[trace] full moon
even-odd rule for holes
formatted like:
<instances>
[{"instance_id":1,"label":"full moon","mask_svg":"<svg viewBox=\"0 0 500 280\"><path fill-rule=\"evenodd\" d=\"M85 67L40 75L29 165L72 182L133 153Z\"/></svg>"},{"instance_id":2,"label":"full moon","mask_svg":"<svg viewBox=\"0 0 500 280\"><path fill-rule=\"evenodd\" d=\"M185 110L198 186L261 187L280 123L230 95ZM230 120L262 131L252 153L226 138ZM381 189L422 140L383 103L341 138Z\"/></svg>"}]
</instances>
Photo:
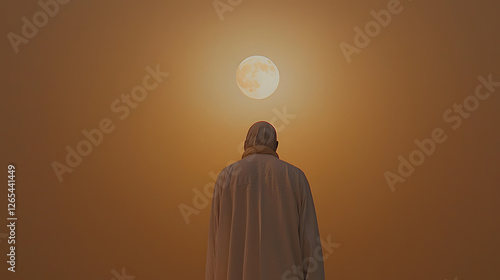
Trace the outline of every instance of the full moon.
<instances>
[{"instance_id":1,"label":"full moon","mask_svg":"<svg viewBox=\"0 0 500 280\"><path fill-rule=\"evenodd\" d=\"M263 99L273 94L277 88L279 83L279 72L275 64L269 59L263 56L251 56L242 61L237 69L236 78L236 82L243 93L250 98L259 99Z\"/></svg>"}]
</instances>

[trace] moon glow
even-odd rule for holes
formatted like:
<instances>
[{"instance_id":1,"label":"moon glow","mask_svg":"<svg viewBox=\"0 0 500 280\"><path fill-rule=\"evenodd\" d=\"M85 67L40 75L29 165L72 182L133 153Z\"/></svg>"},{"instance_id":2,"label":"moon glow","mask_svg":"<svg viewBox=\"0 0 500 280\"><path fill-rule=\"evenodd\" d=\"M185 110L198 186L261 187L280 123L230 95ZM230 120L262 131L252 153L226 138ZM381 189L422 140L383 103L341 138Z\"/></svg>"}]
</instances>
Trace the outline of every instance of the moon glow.
<instances>
[{"instance_id":1,"label":"moon glow","mask_svg":"<svg viewBox=\"0 0 500 280\"><path fill-rule=\"evenodd\" d=\"M242 61L237 69L236 78L236 82L243 93L250 98L259 99L263 99L273 94L277 89L279 82L279 72L277 67L269 58L262 56L251 56Z\"/></svg>"}]
</instances>

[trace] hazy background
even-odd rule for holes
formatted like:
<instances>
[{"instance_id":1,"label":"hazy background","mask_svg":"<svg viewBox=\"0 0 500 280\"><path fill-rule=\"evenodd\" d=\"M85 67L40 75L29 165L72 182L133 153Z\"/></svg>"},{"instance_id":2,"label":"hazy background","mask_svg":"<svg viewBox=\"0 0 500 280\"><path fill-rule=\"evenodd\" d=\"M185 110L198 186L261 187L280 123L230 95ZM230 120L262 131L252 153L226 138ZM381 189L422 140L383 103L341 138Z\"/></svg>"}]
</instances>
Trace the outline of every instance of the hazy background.
<instances>
[{"instance_id":1,"label":"hazy background","mask_svg":"<svg viewBox=\"0 0 500 280\"><path fill-rule=\"evenodd\" d=\"M341 42L353 44L355 26L363 28L373 18L369 11L386 9L388 1L279 1L245 0L220 19L210 0L171 1L69 1L16 53L6 35L11 31L21 36L22 16L31 20L40 7L36 1L2 1L1 86L1 166L6 172L8 163L16 164L17 252L16 274L7 271L8 245L4 235L0 235L1 279L113 279L123 269L136 280L167 279L204 279L205 260L210 208L208 203L185 221L178 206L193 207L194 189L201 191L225 165L241 157L241 144L250 125L259 120L271 121L278 129L280 158L301 168L310 180L322 237L340 245L325 262L326 279L366 279L489 280L500 279L499 203L500 169L500 87L455 131L443 120L442 113L475 92L478 76L492 74L495 81L500 81L500 19L498 15L500 4L493 1L400 1L404 9L348 64L339 46ZM265 100L252 100L241 93L235 82L237 64L250 55L265 55L275 62L282 77L277 91ZM396 174L400 155L407 157L416 147L413 140L426 138L439 126L449 137L404 183L398 183L392 193L383 175L387 170ZM102 118L110 118L116 128L70 173L65 173L61 183L50 165L55 161L65 164L66 146L74 147L85 138L80 131L97 128ZM122 121L110 108L111 102L142 83L148 65L171 74ZM0 215L0 234L7 234L7 180L4 176ZM285 109L296 118L280 119L277 114Z\"/></svg>"}]
</instances>

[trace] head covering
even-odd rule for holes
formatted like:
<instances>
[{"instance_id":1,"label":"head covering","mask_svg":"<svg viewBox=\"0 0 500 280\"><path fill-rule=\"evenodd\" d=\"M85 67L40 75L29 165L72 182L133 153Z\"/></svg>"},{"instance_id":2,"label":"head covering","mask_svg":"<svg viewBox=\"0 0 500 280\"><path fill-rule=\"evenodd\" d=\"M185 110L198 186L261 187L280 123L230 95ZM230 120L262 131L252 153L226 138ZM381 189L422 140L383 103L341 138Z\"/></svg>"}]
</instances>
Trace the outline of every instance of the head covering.
<instances>
[{"instance_id":1,"label":"head covering","mask_svg":"<svg viewBox=\"0 0 500 280\"><path fill-rule=\"evenodd\" d=\"M277 146L277 134L275 128L269 123L265 121L260 121L255 123L249 128L245 142L244 147L244 152L241 158L243 158L251 154L261 153L264 154L270 154L280 158L276 152Z\"/></svg>"}]
</instances>

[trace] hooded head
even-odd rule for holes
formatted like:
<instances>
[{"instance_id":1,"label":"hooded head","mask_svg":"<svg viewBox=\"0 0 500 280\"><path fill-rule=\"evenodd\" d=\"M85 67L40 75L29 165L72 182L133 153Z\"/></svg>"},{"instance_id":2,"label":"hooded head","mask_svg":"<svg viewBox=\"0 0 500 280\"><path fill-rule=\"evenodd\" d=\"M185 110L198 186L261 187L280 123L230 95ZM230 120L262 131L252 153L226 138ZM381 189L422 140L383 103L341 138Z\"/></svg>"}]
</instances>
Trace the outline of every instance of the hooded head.
<instances>
[{"instance_id":1,"label":"hooded head","mask_svg":"<svg viewBox=\"0 0 500 280\"><path fill-rule=\"evenodd\" d=\"M278 157L276 151L278 146L277 135L275 128L269 123L265 121L260 121L255 123L249 128L246 139L244 145L245 153L244 151L243 157L244 157L250 154L259 153L271 154Z\"/></svg>"}]
</instances>

